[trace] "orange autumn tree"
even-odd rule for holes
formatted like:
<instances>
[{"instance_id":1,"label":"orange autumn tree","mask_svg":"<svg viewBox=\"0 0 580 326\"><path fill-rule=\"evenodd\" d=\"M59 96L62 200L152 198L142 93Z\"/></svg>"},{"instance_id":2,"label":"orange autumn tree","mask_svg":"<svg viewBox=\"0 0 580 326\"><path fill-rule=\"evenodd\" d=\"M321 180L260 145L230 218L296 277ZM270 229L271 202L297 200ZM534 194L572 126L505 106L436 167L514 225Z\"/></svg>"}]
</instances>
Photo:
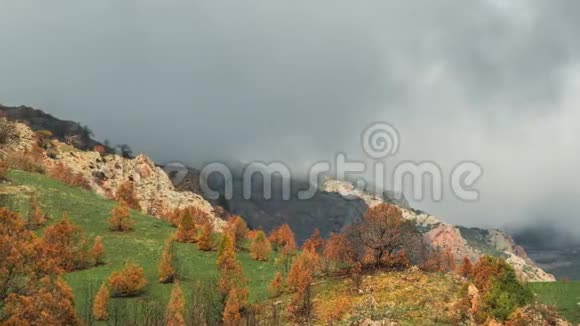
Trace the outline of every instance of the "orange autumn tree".
<instances>
[{"instance_id":1,"label":"orange autumn tree","mask_svg":"<svg viewBox=\"0 0 580 326\"><path fill-rule=\"evenodd\" d=\"M114 272L111 275L108 283L113 291L113 295L126 297L138 295L145 287L147 283L144 274L143 268L135 264L127 262L122 270Z\"/></svg>"},{"instance_id":2,"label":"orange autumn tree","mask_svg":"<svg viewBox=\"0 0 580 326\"><path fill-rule=\"evenodd\" d=\"M288 224L283 224L278 228L274 230L270 233L269 240L274 247L275 250L279 250L281 248L285 248L290 251L293 251L297 249L294 233Z\"/></svg>"},{"instance_id":3,"label":"orange autumn tree","mask_svg":"<svg viewBox=\"0 0 580 326\"><path fill-rule=\"evenodd\" d=\"M104 264L104 257L105 253L104 246L102 242L102 237L100 236L96 236L94 240L94 243L91 251L91 255L96 265L100 265Z\"/></svg>"},{"instance_id":4,"label":"orange autumn tree","mask_svg":"<svg viewBox=\"0 0 580 326\"><path fill-rule=\"evenodd\" d=\"M252 241L250 249L250 256L254 259L260 261L267 261L272 249L270 243L266 237L265 233L261 230L257 230L255 238Z\"/></svg>"},{"instance_id":5,"label":"orange autumn tree","mask_svg":"<svg viewBox=\"0 0 580 326\"><path fill-rule=\"evenodd\" d=\"M396 255L402 250L411 251L417 249L413 246L417 245L420 237L413 221L404 219L401 211L397 206L386 204L380 204L367 210L360 222L349 229L349 239L351 244L358 254L357 261L367 265L371 265L375 268L392 265L389 259L401 259ZM370 262L365 258L371 258Z\"/></svg>"},{"instance_id":6,"label":"orange autumn tree","mask_svg":"<svg viewBox=\"0 0 580 326\"><path fill-rule=\"evenodd\" d=\"M356 261L356 254L353 249L346 235L338 233L331 233L330 238L326 242L324 248L322 258L323 256L324 266L325 270L330 271L338 269L344 265L348 266L352 264Z\"/></svg>"},{"instance_id":7,"label":"orange autumn tree","mask_svg":"<svg viewBox=\"0 0 580 326\"><path fill-rule=\"evenodd\" d=\"M28 215L28 219L26 225L28 229L35 230L40 228L47 220L47 216L43 213L37 198L36 194L32 196L30 204L30 211Z\"/></svg>"},{"instance_id":8,"label":"orange autumn tree","mask_svg":"<svg viewBox=\"0 0 580 326\"><path fill-rule=\"evenodd\" d=\"M316 254L310 251L303 251L298 257L292 265L286 282L290 290L294 291L294 294L288 307L288 311L294 321L300 324L308 324L312 318L313 305L311 299L311 285L313 281L315 268L318 264L318 258Z\"/></svg>"},{"instance_id":9,"label":"orange autumn tree","mask_svg":"<svg viewBox=\"0 0 580 326\"><path fill-rule=\"evenodd\" d=\"M106 283L103 283L99 289L95 297L92 308L93 318L94 316L95 320L102 321L108 320L109 316L108 312L108 308L110 293L109 289Z\"/></svg>"},{"instance_id":10,"label":"orange autumn tree","mask_svg":"<svg viewBox=\"0 0 580 326\"><path fill-rule=\"evenodd\" d=\"M320 231L316 228L315 228L313 233L310 238L305 241L302 248L304 250L309 250L316 253L321 254L322 254L323 246L324 242L320 234Z\"/></svg>"},{"instance_id":11,"label":"orange autumn tree","mask_svg":"<svg viewBox=\"0 0 580 326\"><path fill-rule=\"evenodd\" d=\"M179 283L175 283L172 290L169 303L168 303L165 314L165 326L185 326L185 301L183 293Z\"/></svg>"},{"instance_id":12,"label":"orange autumn tree","mask_svg":"<svg viewBox=\"0 0 580 326\"><path fill-rule=\"evenodd\" d=\"M282 224L279 228L274 230L270 233L269 240L273 246L276 251L280 252L276 260L276 263L284 268L285 272L288 272L290 268L292 260L295 254L297 247L295 240L294 234L288 224Z\"/></svg>"},{"instance_id":13,"label":"orange autumn tree","mask_svg":"<svg viewBox=\"0 0 580 326\"><path fill-rule=\"evenodd\" d=\"M203 225L202 229L200 237L199 237L197 245L198 245L198 249L202 251L209 251L213 250L213 243L212 239L213 229L212 225L208 222L207 222Z\"/></svg>"},{"instance_id":14,"label":"orange autumn tree","mask_svg":"<svg viewBox=\"0 0 580 326\"><path fill-rule=\"evenodd\" d=\"M178 229L175 235L176 241L184 243L195 243L197 240L197 230L195 225L190 211L186 210L179 224Z\"/></svg>"},{"instance_id":15,"label":"orange autumn tree","mask_svg":"<svg viewBox=\"0 0 580 326\"><path fill-rule=\"evenodd\" d=\"M473 271L473 265L469 257L464 257L464 258L461 265L460 264L458 272L461 276L465 277L469 277L472 275Z\"/></svg>"},{"instance_id":16,"label":"orange autumn tree","mask_svg":"<svg viewBox=\"0 0 580 326\"><path fill-rule=\"evenodd\" d=\"M272 297L277 297L281 295L283 291L284 287L284 282L282 276L280 272L277 272L276 276L275 277L270 284L268 289Z\"/></svg>"},{"instance_id":17,"label":"orange autumn tree","mask_svg":"<svg viewBox=\"0 0 580 326\"><path fill-rule=\"evenodd\" d=\"M133 229L134 221L131 217L129 207L127 203L121 200L116 207L114 207L111 213L111 216L108 221L111 231L120 232L125 232L129 231Z\"/></svg>"},{"instance_id":18,"label":"orange autumn tree","mask_svg":"<svg viewBox=\"0 0 580 326\"><path fill-rule=\"evenodd\" d=\"M114 199L119 202L124 202L131 208L140 211L141 209L140 205L135 193L134 184L131 180L127 180L119 185L119 186L116 190Z\"/></svg>"},{"instance_id":19,"label":"orange autumn tree","mask_svg":"<svg viewBox=\"0 0 580 326\"><path fill-rule=\"evenodd\" d=\"M20 215L0 206L0 324L4 324L8 320L17 325L36 322L38 324L42 320L40 314L46 314L46 321L55 321L55 325L61 322L70 322L75 325L74 304L69 298L64 281L55 276L63 272L55 263L52 257L47 255L45 243L32 232L26 228L24 221ZM47 302L37 302L36 295L43 295ZM38 304L36 307L29 305L33 303Z\"/></svg>"},{"instance_id":20,"label":"orange autumn tree","mask_svg":"<svg viewBox=\"0 0 580 326\"><path fill-rule=\"evenodd\" d=\"M4 312L8 319L2 324L9 325L82 325L81 321L77 318L72 290L64 280L59 276L44 276L37 281L34 285L31 285L25 293L21 294L12 293L8 295L5 301Z\"/></svg>"},{"instance_id":21,"label":"orange autumn tree","mask_svg":"<svg viewBox=\"0 0 580 326\"><path fill-rule=\"evenodd\" d=\"M227 296L233 288L236 288L239 301L241 304L245 303L248 297L247 280L243 274L243 270L242 267L236 258L233 240L231 236L226 233L223 237L218 254L217 262L216 263L220 274L220 278L218 283L220 291L223 296Z\"/></svg>"},{"instance_id":22,"label":"orange autumn tree","mask_svg":"<svg viewBox=\"0 0 580 326\"><path fill-rule=\"evenodd\" d=\"M240 325L241 317L240 312L240 308L241 308L236 288L232 288L227 296L227 298L223 314L223 326L236 326Z\"/></svg>"},{"instance_id":23,"label":"orange autumn tree","mask_svg":"<svg viewBox=\"0 0 580 326\"><path fill-rule=\"evenodd\" d=\"M247 239L249 230L247 225L245 221L242 217L238 216L233 216L229 218L226 228L226 232L230 233L234 242L236 250L240 250L243 248L244 242Z\"/></svg>"},{"instance_id":24,"label":"orange autumn tree","mask_svg":"<svg viewBox=\"0 0 580 326\"><path fill-rule=\"evenodd\" d=\"M173 243L172 239L168 239L165 244L162 255L158 271L159 277L159 281L162 283L169 283L173 282L175 275L175 271L173 265L174 254L173 253Z\"/></svg>"},{"instance_id":25,"label":"orange autumn tree","mask_svg":"<svg viewBox=\"0 0 580 326\"><path fill-rule=\"evenodd\" d=\"M92 261L90 251L88 247L88 242L82 229L70 222L68 215L65 211L61 220L54 224L47 227L44 232L42 237L43 249L48 259L54 262L58 267L67 272L76 270L86 268L92 265Z\"/></svg>"}]
</instances>

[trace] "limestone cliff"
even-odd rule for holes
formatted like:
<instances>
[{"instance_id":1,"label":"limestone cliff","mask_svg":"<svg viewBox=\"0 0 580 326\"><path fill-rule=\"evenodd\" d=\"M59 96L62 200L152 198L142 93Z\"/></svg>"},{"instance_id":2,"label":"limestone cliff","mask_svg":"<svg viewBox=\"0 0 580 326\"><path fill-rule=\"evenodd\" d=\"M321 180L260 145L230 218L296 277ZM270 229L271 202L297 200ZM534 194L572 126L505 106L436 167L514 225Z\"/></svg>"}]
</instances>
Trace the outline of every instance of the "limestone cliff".
<instances>
[{"instance_id":1,"label":"limestone cliff","mask_svg":"<svg viewBox=\"0 0 580 326\"><path fill-rule=\"evenodd\" d=\"M24 152L28 150L34 150L43 157L43 164L50 169L61 163L73 173L80 173L88 182L90 188L100 195L109 198L114 198L119 185L127 181L132 181L136 197L143 212L159 217L178 208L182 208L194 206L207 213L213 221L215 228L219 230L224 225L224 221L216 217L212 205L198 194L176 191L167 174L145 155L139 155L132 159L124 158L115 154L104 154L93 151L82 151L55 140L51 141L50 150L46 151L35 145L37 141L31 129L25 124L10 121L14 135L11 141L2 147L3 153L14 152Z\"/></svg>"},{"instance_id":2,"label":"limestone cliff","mask_svg":"<svg viewBox=\"0 0 580 326\"><path fill-rule=\"evenodd\" d=\"M516 244L512 238L506 233L497 229L488 230L476 228L466 228L445 223L438 218L429 214L404 207L400 207L405 218L416 221L427 243L445 250L449 249L458 260L468 257L473 260L482 255L487 254L503 256L514 269L520 278L527 281L555 281L554 276L544 271L533 262L522 247ZM361 199L370 207L389 201L377 196L369 194L354 187L351 183L334 180L329 180L320 187L325 191L338 193L346 197L356 197Z\"/></svg>"}]
</instances>

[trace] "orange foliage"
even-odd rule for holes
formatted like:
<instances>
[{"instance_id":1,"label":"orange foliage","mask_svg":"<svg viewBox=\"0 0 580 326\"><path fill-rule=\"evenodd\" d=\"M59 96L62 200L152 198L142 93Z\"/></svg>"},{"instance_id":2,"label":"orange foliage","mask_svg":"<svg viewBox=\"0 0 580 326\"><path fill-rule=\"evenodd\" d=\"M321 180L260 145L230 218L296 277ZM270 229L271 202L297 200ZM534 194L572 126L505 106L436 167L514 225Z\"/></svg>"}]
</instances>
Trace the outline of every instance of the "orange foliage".
<instances>
[{"instance_id":1,"label":"orange foliage","mask_svg":"<svg viewBox=\"0 0 580 326\"><path fill-rule=\"evenodd\" d=\"M181 208L183 209L177 208L172 212L165 217L166 220L174 226L178 226L181 222L186 213L190 215L192 220L195 225L202 225L210 221L209 215L205 212L198 208L194 206L189 206L191 207Z\"/></svg>"},{"instance_id":2,"label":"orange foliage","mask_svg":"<svg viewBox=\"0 0 580 326\"><path fill-rule=\"evenodd\" d=\"M0 181L6 180L6 172L7 174L8 167L5 161L0 159Z\"/></svg>"},{"instance_id":3,"label":"orange foliage","mask_svg":"<svg viewBox=\"0 0 580 326\"><path fill-rule=\"evenodd\" d=\"M82 325L76 314L74 303L72 289L59 277L55 277L45 276L32 286L24 294L18 294L12 293L7 296L4 309L5 314L9 316L5 322L6 325Z\"/></svg>"},{"instance_id":4,"label":"orange foliage","mask_svg":"<svg viewBox=\"0 0 580 326\"><path fill-rule=\"evenodd\" d=\"M240 304L236 288L232 288L228 294L226 303L223 314L223 326L236 326L240 325L241 318L240 311Z\"/></svg>"},{"instance_id":5,"label":"orange foliage","mask_svg":"<svg viewBox=\"0 0 580 326\"><path fill-rule=\"evenodd\" d=\"M204 251L209 251L213 250L213 243L212 239L213 229L212 225L208 222L207 222L203 225L202 229L201 234L198 240L198 249Z\"/></svg>"},{"instance_id":6,"label":"orange foliage","mask_svg":"<svg viewBox=\"0 0 580 326\"><path fill-rule=\"evenodd\" d=\"M197 240L197 230L192 218L190 210L185 211L180 223L177 231L175 235L175 240L179 242L186 243L195 243Z\"/></svg>"},{"instance_id":7,"label":"orange foliage","mask_svg":"<svg viewBox=\"0 0 580 326\"><path fill-rule=\"evenodd\" d=\"M292 265L291 269L286 282L289 288L294 291L304 291L308 287L309 287L313 279L313 274L319 262L319 257L315 253L308 251L303 251L297 258Z\"/></svg>"},{"instance_id":8,"label":"orange foliage","mask_svg":"<svg viewBox=\"0 0 580 326\"><path fill-rule=\"evenodd\" d=\"M303 250L307 250L321 254L323 249L323 240L320 234L320 232L316 227L313 233L310 238L305 241L302 248Z\"/></svg>"},{"instance_id":9,"label":"orange foliage","mask_svg":"<svg viewBox=\"0 0 580 326\"><path fill-rule=\"evenodd\" d=\"M269 286L269 290L270 294L274 297L277 297L282 294L282 293L284 289L284 282L282 276L280 272L277 272L276 276L272 281Z\"/></svg>"},{"instance_id":10,"label":"orange foliage","mask_svg":"<svg viewBox=\"0 0 580 326\"><path fill-rule=\"evenodd\" d=\"M143 290L147 283L144 275L143 268L139 266L132 263L127 263L121 271L113 272L109 279L109 285L113 291L115 296L134 296L139 294Z\"/></svg>"},{"instance_id":11,"label":"orange foliage","mask_svg":"<svg viewBox=\"0 0 580 326\"><path fill-rule=\"evenodd\" d=\"M102 237L100 236L96 236L94 240L94 243L91 251L91 255L96 265L102 265L104 262L104 257L105 253L104 246L102 242Z\"/></svg>"},{"instance_id":12,"label":"orange foliage","mask_svg":"<svg viewBox=\"0 0 580 326\"><path fill-rule=\"evenodd\" d=\"M226 232L230 233L234 241L236 249L238 250L242 248L244 242L247 238L249 230L247 225L245 221L242 217L238 216L232 216L228 221L226 228Z\"/></svg>"},{"instance_id":13,"label":"orange foliage","mask_svg":"<svg viewBox=\"0 0 580 326\"><path fill-rule=\"evenodd\" d=\"M101 321L108 320L109 317L108 312L108 305L109 301L110 293L108 286L104 282L99 289L93 303L92 310L93 316L96 320Z\"/></svg>"},{"instance_id":14,"label":"orange foliage","mask_svg":"<svg viewBox=\"0 0 580 326\"><path fill-rule=\"evenodd\" d=\"M472 276L473 270L473 265L471 261L468 257L464 257L464 258L461 265L459 267L458 272L461 276L466 277L468 278Z\"/></svg>"},{"instance_id":15,"label":"orange foliage","mask_svg":"<svg viewBox=\"0 0 580 326\"><path fill-rule=\"evenodd\" d=\"M124 202L131 208L137 210L142 210L136 196L134 188L134 183L130 180L128 180L120 184L115 193L115 200L120 202Z\"/></svg>"},{"instance_id":16,"label":"orange foliage","mask_svg":"<svg viewBox=\"0 0 580 326\"><path fill-rule=\"evenodd\" d=\"M430 258L423 262L421 268L424 270L434 272L442 272L453 271L456 269L455 258L448 247L444 252L440 249L435 249L432 253Z\"/></svg>"},{"instance_id":17,"label":"orange foliage","mask_svg":"<svg viewBox=\"0 0 580 326\"><path fill-rule=\"evenodd\" d=\"M8 154L5 158L5 163L8 169L16 169L29 172L45 174L46 169L43 163L43 151L40 147L36 146L31 152L30 150L23 152L13 152Z\"/></svg>"},{"instance_id":18,"label":"orange foliage","mask_svg":"<svg viewBox=\"0 0 580 326\"><path fill-rule=\"evenodd\" d=\"M229 294L231 290L235 288L237 291L239 302L243 303L246 302L248 296L248 292L246 288L247 280L243 274L243 270L242 267L236 258L233 241L230 235L226 233L223 237L220 247L216 264L220 273L220 278L218 283L220 291L224 295Z\"/></svg>"},{"instance_id":19,"label":"orange foliage","mask_svg":"<svg viewBox=\"0 0 580 326\"><path fill-rule=\"evenodd\" d=\"M35 194L31 199L30 207L30 211L26 225L28 229L34 230L40 228L47 220L47 216L43 213L39 203Z\"/></svg>"},{"instance_id":20,"label":"orange foliage","mask_svg":"<svg viewBox=\"0 0 580 326\"><path fill-rule=\"evenodd\" d=\"M346 236L342 234L331 233L330 238L326 242L323 252L323 256L327 269L333 269L337 268L339 264L351 264L355 262L355 253Z\"/></svg>"},{"instance_id":21,"label":"orange foliage","mask_svg":"<svg viewBox=\"0 0 580 326\"><path fill-rule=\"evenodd\" d=\"M91 189L88 180L86 180L82 173L78 172L76 173L62 163L58 162L50 169L49 173L51 177L73 187L79 187L85 189Z\"/></svg>"},{"instance_id":22,"label":"orange foliage","mask_svg":"<svg viewBox=\"0 0 580 326\"><path fill-rule=\"evenodd\" d=\"M170 300L167 306L165 316L166 326L186 326L184 315L185 311L185 301L182 289L177 282L173 287L170 298Z\"/></svg>"},{"instance_id":23,"label":"orange foliage","mask_svg":"<svg viewBox=\"0 0 580 326\"><path fill-rule=\"evenodd\" d=\"M494 279L498 278L502 275L507 273L509 266L505 261L502 261L501 258L497 258L488 256L482 256L472 268L472 273L474 285L482 292L488 292L493 285Z\"/></svg>"},{"instance_id":24,"label":"orange foliage","mask_svg":"<svg viewBox=\"0 0 580 326\"><path fill-rule=\"evenodd\" d=\"M269 256L271 252L271 246L264 232L260 230L256 235L252 242L250 250L250 256L254 259L260 261L267 261Z\"/></svg>"},{"instance_id":25,"label":"orange foliage","mask_svg":"<svg viewBox=\"0 0 580 326\"><path fill-rule=\"evenodd\" d=\"M63 272L61 268L55 265L53 260L46 256L43 242L32 232L25 227L25 223L19 215L5 208L0 207L0 302L3 302L11 293L18 294L26 293L36 291L30 287L39 284L39 279L49 274L55 274Z\"/></svg>"},{"instance_id":26,"label":"orange foliage","mask_svg":"<svg viewBox=\"0 0 580 326\"><path fill-rule=\"evenodd\" d=\"M159 281L162 283L169 283L173 282L175 274L173 263L173 243L172 239L168 239L165 244L162 255L158 271L159 275Z\"/></svg>"},{"instance_id":27,"label":"orange foliage","mask_svg":"<svg viewBox=\"0 0 580 326\"><path fill-rule=\"evenodd\" d=\"M364 255L359 257L359 261L365 263L364 256L370 252L372 259L372 264L377 268L389 264L387 259L402 249L409 248L418 238L418 233L413 222L404 219L401 211L397 206L386 204L380 204L367 210L361 222L351 228L350 232L353 245L361 248L360 252Z\"/></svg>"},{"instance_id":28,"label":"orange foliage","mask_svg":"<svg viewBox=\"0 0 580 326\"><path fill-rule=\"evenodd\" d=\"M274 246L275 250L279 250L279 248L285 248L290 251L293 251L297 249L294 233L293 232L288 224L282 224L279 228L272 231L268 239Z\"/></svg>"},{"instance_id":29,"label":"orange foliage","mask_svg":"<svg viewBox=\"0 0 580 326\"><path fill-rule=\"evenodd\" d=\"M336 322L340 321L351 306L351 302L350 298L344 295L340 295L332 301L326 303L328 304L323 303L321 309L321 319L324 320L327 325L332 325Z\"/></svg>"},{"instance_id":30,"label":"orange foliage","mask_svg":"<svg viewBox=\"0 0 580 326\"><path fill-rule=\"evenodd\" d=\"M110 226L111 231L124 232L130 231L133 227L134 221L131 217L129 207L127 203L121 200L116 207L114 207L111 213L112 216L109 218L108 222Z\"/></svg>"},{"instance_id":31,"label":"orange foliage","mask_svg":"<svg viewBox=\"0 0 580 326\"><path fill-rule=\"evenodd\" d=\"M95 147L94 145L93 151L94 151L102 155L106 153L106 150L104 146L102 145L96 145Z\"/></svg>"},{"instance_id":32,"label":"orange foliage","mask_svg":"<svg viewBox=\"0 0 580 326\"><path fill-rule=\"evenodd\" d=\"M43 234L42 240L43 246L42 250L46 253L47 259L53 262L57 266L63 270L69 272L74 270L86 268L92 264L92 259L84 232L81 228L71 223L65 211L61 220L54 224L47 227Z\"/></svg>"}]
</instances>

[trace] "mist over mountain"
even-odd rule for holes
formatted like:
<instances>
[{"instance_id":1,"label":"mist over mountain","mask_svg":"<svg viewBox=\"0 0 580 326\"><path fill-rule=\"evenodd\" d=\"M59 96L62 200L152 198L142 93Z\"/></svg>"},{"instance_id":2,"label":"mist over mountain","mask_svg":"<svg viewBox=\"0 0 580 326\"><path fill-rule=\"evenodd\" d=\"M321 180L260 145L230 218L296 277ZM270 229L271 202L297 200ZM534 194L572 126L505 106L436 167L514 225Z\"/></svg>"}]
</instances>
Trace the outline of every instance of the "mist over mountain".
<instances>
[{"instance_id":1,"label":"mist over mountain","mask_svg":"<svg viewBox=\"0 0 580 326\"><path fill-rule=\"evenodd\" d=\"M312 3L305 1L282 4L262 1L226 2L126 0L83 2L69 0L0 1L0 38L3 50L0 66L0 103L15 105L24 104L91 126L99 140L131 144L137 152L146 152L159 162L179 160L198 166L214 161L282 161L300 175L315 161L333 160L337 152L344 152L352 159L369 160L360 147L360 132L373 121L387 121L399 130L401 142L398 154L386 161L390 167L404 160L437 162L447 176L456 163L467 160L478 162L485 171L476 188L480 191L480 200L474 203L455 199L446 183L443 201L415 200L406 193L413 207L420 208L459 224L491 227L526 224L547 219L558 228L580 233L578 218L580 186L575 177L580 161L578 129L580 76L579 61L580 41L575 34L580 27L580 3L570 0L551 2L534 1L397 1Z\"/></svg>"}]
</instances>

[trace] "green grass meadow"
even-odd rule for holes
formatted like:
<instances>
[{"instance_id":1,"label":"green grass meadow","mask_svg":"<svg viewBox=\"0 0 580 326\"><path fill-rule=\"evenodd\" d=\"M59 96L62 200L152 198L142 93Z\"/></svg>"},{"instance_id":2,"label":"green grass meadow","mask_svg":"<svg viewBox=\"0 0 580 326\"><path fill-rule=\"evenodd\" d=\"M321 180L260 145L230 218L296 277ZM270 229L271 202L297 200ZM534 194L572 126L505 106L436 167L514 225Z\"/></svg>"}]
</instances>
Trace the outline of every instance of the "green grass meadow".
<instances>
[{"instance_id":1,"label":"green grass meadow","mask_svg":"<svg viewBox=\"0 0 580 326\"><path fill-rule=\"evenodd\" d=\"M164 243L176 229L164 221L133 211L132 216L135 221L134 230L127 233L109 232L107 221L115 202L101 197L92 192L77 188L70 187L43 175L11 170L8 176L12 186L26 186L22 189L34 190L44 212L49 215L51 223L59 219L64 211L68 212L72 222L82 227L91 243L93 238L98 235L102 236L106 252L105 265L66 274L65 278L74 291L77 308L80 316L89 324L93 323L90 316L92 301L101 283L105 281L113 271L121 269L128 259L144 268L148 284L142 295L134 298L115 298L110 301L112 314L122 313L137 316L142 314L143 309L155 310L157 314L162 314L169 299L172 284L159 284L157 274L157 269ZM188 307L194 299L194 293L216 291L203 291L199 289L211 287L217 281L216 253L199 251L195 244L187 244L177 243L175 265L180 283L186 297ZM250 303L268 299L267 287L277 271L272 258L267 262L259 262L252 260L246 251L237 255L244 268L244 272L249 281L250 295ZM22 213L27 210L24 199L16 196L12 201ZM216 304L216 313L220 309L218 300L214 293ZM145 323L134 319L136 324ZM220 240L216 234L216 242Z\"/></svg>"},{"instance_id":2,"label":"green grass meadow","mask_svg":"<svg viewBox=\"0 0 580 326\"><path fill-rule=\"evenodd\" d=\"M544 304L556 307L560 314L575 325L580 325L580 281L559 281L561 282L539 283L530 283L531 290L536 294L539 301Z\"/></svg>"}]
</instances>

